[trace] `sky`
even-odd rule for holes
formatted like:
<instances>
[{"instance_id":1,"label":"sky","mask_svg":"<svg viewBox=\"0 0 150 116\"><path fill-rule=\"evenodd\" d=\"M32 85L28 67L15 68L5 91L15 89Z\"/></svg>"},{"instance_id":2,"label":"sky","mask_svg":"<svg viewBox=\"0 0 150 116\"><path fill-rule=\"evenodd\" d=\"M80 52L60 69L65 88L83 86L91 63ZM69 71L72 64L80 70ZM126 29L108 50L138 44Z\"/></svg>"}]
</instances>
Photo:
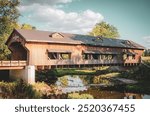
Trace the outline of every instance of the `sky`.
<instances>
[{"instance_id":1,"label":"sky","mask_svg":"<svg viewBox=\"0 0 150 116\"><path fill-rule=\"evenodd\" d=\"M87 34L91 31L95 24L104 21L116 27L118 30L120 34L120 38L118 39L122 39L131 40L140 44L146 47L146 48L150 48L150 0L21 0L21 4L18 8L20 12L21 16L20 15L19 21L21 24L24 23L30 24L36 27L38 29L36 30L41 30L57 32L75 33L78 34Z\"/></svg>"}]
</instances>

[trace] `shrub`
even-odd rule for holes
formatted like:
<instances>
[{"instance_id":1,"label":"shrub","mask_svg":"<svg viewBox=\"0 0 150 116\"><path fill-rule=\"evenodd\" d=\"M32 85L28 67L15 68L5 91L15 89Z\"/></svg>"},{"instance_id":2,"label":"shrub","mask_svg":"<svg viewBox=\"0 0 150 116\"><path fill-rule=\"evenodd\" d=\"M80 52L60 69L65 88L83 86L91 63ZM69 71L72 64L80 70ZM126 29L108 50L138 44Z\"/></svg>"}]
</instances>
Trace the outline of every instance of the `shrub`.
<instances>
[{"instance_id":1,"label":"shrub","mask_svg":"<svg viewBox=\"0 0 150 116\"><path fill-rule=\"evenodd\" d=\"M58 81L62 84L60 85L64 87L68 86L68 77L67 76L63 76L63 77L58 78Z\"/></svg>"},{"instance_id":2,"label":"shrub","mask_svg":"<svg viewBox=\"0 0 150 116\"><path fill-rule=\"evenodd\" d=\"M71 93L69 94L68 95L68 99L93 99L94 97L92 95L88 94L83 94L75 93Z\"/></svg>"},{"instance_id":3,"label":"shrub","mask_svg":"<svg viewBox=\"0 0 150 116\"><path fill-rule=\"evenodd\" d=\"M37 71L36 74L36 81L48 83L50 86L50 84L54 84L57 80L56 74L56 70L43 70L41 71Z\"/></svg>"},{"instance_id":4,"label":"shrub","mask_svg":"<svg viewBox=\"0 0 150 116\"><path fill-rule=\"evenodd\" d=\"M12 82L7 83L9 82L2 82L4 81L0 82L1 96L3 98L13 98L14 94L15 87L16 83Z\"/></svg>"},{"instance_id":5,"label":"shrub","mask_svg":"<svg viewBox=\"0 0 150 116\"><path fill-rule=\"evenodd\" d=\"M41 99L44 95L47 99L48 97L48 96L52 95L56 94L54 95L62 94L62 93L61 89L60 89L54 85L47 85L46 83L42 82L38 82L33 85L33 89L37 91L39 94L39 95Z\"/></svg>"},{"instance_id":6,"label":"shrub","mask_svg":"<svg viewBox=\"0 0 150 116\"><path fill-rule=\"evenodd\" d=\"M131 78L129 79L133 78L131 79L145 80L150 80L149 76L150 78L150 72L149 74L150 70L150 63L148 62L143 63L145 64L141 64L137 67L129 70L125 72L122 72L120 75L120 77L125 78Z\"/></svg>"},{"instance_id":7,"label":"shrub","mask_svg":"<svg viewBox=\"0 0 150 116\"><path fill-rule=\"evenodd\" d=\"M21 98L26 99L39 98L39 96L37 92L33 89L32 85L26 83L22 80L18 80L15 85L14 96L14 97L19 99L19 98L23 99Z\"/></svg>"},{"instance_id":8,"label":"shrub","mask_svg":"<svg viewBox=\"0 0 150 116\"><path fill-rule=\"evenodd\" d=\"M110 83L109 77L110 78L117 77L121 74L120 73L114 72L113 73L109 73L97 76L94 76L93 81L94 84L99 84L103 83L107 85L111 84Z\"/></svg>"},{"instance_id":9,"label":"shrub","mask_svg":"<svg viewBox=\"0 0 150 116\"><path fill-rule=\"evenodd\" d=\"M26 98L30 99L35 98L39 98L38 93L33 89L32 85L27 84L22 81L24 80L19 80L15 82L0 82L0 86L2 94L2 98L8 98L12 99L10 98L17 99L26 99Z\"/></svg>"}]
</instances>

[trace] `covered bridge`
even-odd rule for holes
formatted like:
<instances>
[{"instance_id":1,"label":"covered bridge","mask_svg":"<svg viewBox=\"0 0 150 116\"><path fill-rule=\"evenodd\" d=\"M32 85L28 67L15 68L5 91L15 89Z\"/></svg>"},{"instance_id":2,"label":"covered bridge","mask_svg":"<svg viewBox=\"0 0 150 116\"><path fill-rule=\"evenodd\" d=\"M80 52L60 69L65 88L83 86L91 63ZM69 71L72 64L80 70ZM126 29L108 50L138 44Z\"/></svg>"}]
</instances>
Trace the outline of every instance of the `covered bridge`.
<instances>
[{"instance_id":1,"label":"covered bridge","mask_svg":"<svg viewBox=\"0 0 150 116\"><path fill-rule=\"evenodd\" d=\"M6 42L6 44L10 50L12 54L11 55L11 60L17 60L26 61L26 65L35 67L35 69L40 69L61 68L75 67L98 66L108 65L131 66L138 65L141 61L141 56L144 50L144 47L132 41L126 40L115 39L99 37L95 37L87 35L70 34L66 33L54 32L42 31L34 30L30 30L14 29L10 36ZM12 69L11 74L11 75L16 76L16 72Z\"/></svg>"}]
</instances>

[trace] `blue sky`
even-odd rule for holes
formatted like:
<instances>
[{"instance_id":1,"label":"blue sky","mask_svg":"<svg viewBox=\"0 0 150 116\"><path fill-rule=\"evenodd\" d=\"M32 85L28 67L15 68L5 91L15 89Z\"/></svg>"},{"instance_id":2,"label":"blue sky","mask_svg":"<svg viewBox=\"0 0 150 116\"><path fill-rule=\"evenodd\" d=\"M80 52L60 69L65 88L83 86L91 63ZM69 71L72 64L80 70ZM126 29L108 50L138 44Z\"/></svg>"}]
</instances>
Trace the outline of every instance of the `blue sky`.
<instances>
[{"instance_id":1,"label":"blue sky","mask_svg":"<svg viewBox=\"0 0 150 116\"><path fill-rule=\"evenodd\" d=\"M105 21L115 26L118 30L122 39L128 39L136 42L148 48L150 48L150 0L20 0L22 1L20 7L19 5L19 10L22 16L19 18L19 22L22 23L28 23L36 27L38 30L57 31L73 33L86 34L90 31L91 31L93 26L97 23L103 21Z\"/></svg>"}]
</instances>

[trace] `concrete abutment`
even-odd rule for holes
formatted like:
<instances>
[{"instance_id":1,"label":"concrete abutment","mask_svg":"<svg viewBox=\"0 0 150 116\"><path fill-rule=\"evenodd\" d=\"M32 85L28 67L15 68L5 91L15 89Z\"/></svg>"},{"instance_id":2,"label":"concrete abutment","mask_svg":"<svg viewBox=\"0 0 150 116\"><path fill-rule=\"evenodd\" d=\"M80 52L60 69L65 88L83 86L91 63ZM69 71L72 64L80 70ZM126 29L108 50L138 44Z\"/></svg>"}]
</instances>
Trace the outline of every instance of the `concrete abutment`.
<instances>
[{"instance_id":1,"label":"concrete abutment","mask_svg":"<svg viewBox=\"0 0 150 116\"><path fill-rule=\"evenodd\" d=\"M9 75L11 76L9 77L16 80L17 79L23 79L26 83L33 84L35 83L35 66L31 65L27 66L26 65L25 69L17 70L10 70Z\"/></svg>"}]
</instances>

